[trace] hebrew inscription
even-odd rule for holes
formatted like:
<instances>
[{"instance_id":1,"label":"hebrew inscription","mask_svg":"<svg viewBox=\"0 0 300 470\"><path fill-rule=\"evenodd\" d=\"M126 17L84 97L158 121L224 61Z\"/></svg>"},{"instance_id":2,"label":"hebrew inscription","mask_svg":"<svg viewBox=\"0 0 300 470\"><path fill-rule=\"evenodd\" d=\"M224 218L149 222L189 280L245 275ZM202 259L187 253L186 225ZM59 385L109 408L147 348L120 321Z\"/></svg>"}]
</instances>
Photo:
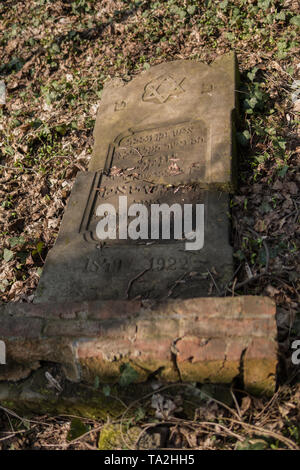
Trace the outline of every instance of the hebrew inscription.
<instances>
[{"instance_id":1,"label":"hebrew inscription","mask_svg":"<svg viewBox=\"0 0 300 470\"><path fill-rule=\"evenodd\" d=\"M97 215L97 207L102 204L111 204L116 210L116 217L119 221L120 200L120 196L126 195L126 213L130 205L135 203L142 204L148 209L148 239L142 240L137 243L129 237L125 239L120 239L118 229L116 239L108 239L104 242L108 245L122 244L129 245L135 245L137 249L143 245L158 243L163 244L175 243L180 244L184 239L184 234L182 231L182 238L174 238L174 222L173 218L174 214L170 214L170 239L163 239L161 229L157 240L151 242L151 204L167 204L169 207L174 204L180 205L182 214L184 216L184 205L189 204L192 206L192 213L191 230L195 230L196 226L196 204L205 204L206 193L202 191L195 185L191 185L175 188L162 185L155 185L139 181L131 181L130 170L122 175L108 176L102 175L99 180L95 180L89 203L88 203L83 223L80 230L85 241L98 244L100 243L96 233L96 229L99 218ZM126 218L129 225L134 216ZM123 202L120 210L124 211ZM176 262L174 262L174 269L176 269Z\"/></svg>"},{"instance_id":2,"label":"hebrew inscription","mask_svg":"<svg viewBox=\"0 0 300 470\"><path fill-rule=\"evenodd\" d=\"M162 172L158 170L159 178L153 174L150 181L163 184L194 183L198 182L204 185L217 184L229 187L232 182L232 170L235 166L234 157L233 126L235 102L236 78L235 60L232 53L221 57L210 65L188 60L178 60L157 65L127 81L118 80L108 83L104 87L97 113L94 135L95 143L89 166L90 171L108 171L111 163L119 168L117 160L125 159L130 151L133 158L137 158L139 152L144 159L160 157L172 159L181 158L181 152L185 153L185 159L191 158L190 168L182 167L182 161L170 161ZM172 126L176 132L180 123L188 126L192 124L193 128L190 141L181 134L179 139L169 133L167 137L163 137L165 129ZM158 164L162 165L159 160L152 164L156 169ZM180 154L174 156L171 151ZM204 162L205 172L201 167ZM163 136L159 138L159 130ZM111 161L114 153L114 162Z\"/></svg>"},{"instance_id":3,"label":"hebrew inscription","mask_svg":"<svg viewBox=\"0 0 300 470\"><path fill-rule=\"evenodd\" d=\"M115 145L110 148L107 160L106 168L107 172L111 168L124 170L130 168L135 172L137 177L146 181L160 182L161 180L172 182L179 182L189 181L191 177L198 178L204 178L209 164L207 154L207 128L201 120L189 122L189 121L155 128L136 130L129 130L127 134L119 136L116 140Z\"/></svg>"}]
</instances>

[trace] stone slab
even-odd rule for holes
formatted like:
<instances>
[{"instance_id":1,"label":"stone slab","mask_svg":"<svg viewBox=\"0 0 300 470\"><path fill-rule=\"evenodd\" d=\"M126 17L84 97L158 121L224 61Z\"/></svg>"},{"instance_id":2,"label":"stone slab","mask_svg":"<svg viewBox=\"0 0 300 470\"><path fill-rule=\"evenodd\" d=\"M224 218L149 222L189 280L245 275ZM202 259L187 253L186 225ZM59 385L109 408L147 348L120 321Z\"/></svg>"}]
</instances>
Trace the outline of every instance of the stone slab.
<instances>
[{"instance_id":1,"label":"stone slab","mask_svg":"<svg viewBox=\"0 0 300 470\"><path fill-rule=\"evenodd\" d=\"M141 298L190 297L216 295L216 285L222 290L233 274L232 248L229 243L229 194L219 191L206 191L195 185L184 185L177 187L161 185L155 185L135 179L129 174L107 176L97 171L78 174L63 219L57 241L47 257L36 293L35 302L79 301L83 300ZM153 203L204 204L204 246L201 250L189 251L185 249L185 240L118 240L109 240L102 242L96 237L95 229L98 218L94 215L99 203L111 203L117 206L119 195L128 195L128 205L134 202L144 203L148 207Z\"/></svg>"},{"instance_id":2,"label":"stone slab","mask_svg":"<svg viewBox=\"0 0 300 470\"><path fill-rule=\"evenodd\" d=\"M107 83L103 90L97 116L94 132L95 145L89 167L90 171L108 171L113 167L124 170L133 167L138 175L151 182L159 184L164 183L177 184L196 182L205 185L221 185L223 189L231 186L233 180L234 160L234 125L235 93L237 86L237 67L234 54L230 53L220 57L209 66L198 62L182 60L160 64L140 74L127 83L117 78Z\"/></svg>"}]
</instances>

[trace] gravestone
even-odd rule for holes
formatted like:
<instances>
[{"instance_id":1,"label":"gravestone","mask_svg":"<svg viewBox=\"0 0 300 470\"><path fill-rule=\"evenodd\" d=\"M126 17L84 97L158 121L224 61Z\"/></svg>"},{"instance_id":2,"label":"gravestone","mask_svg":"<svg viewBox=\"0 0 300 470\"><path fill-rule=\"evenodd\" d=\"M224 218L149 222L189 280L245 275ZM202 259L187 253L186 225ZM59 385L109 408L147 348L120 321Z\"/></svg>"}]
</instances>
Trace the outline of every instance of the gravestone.
<instances>
[{"instance_id":1,"label":"gravestone","mask_svg":"<svg viewBox=\"0 0 300 470\"><path fill-rule=\"evenodd\" d=\"M181 60L155 66L126 83L118 79L113 80L104 88L94 130L95 146L88 172L79 174L75 182L56 243L48 255L38 287L35 302L79 301L83 300L181 297L181 298L217 295L231 279L233 273L232 250L229 241L229 191L233 187L234 161L234 120L236 77L235 55L229 54L218 59L210 66L196 62ZM119 202L122 197L127 196L127 205L142 204L150 210L152 204L177 204L184 213L185 204L204 204L204 245L199 249L186 250L186 239L175 237L172 229L170 239L163 239L161 232L156 239L125 239L118 237L102 241L97 237L98 209L100 204L112 204L116 209L117 221L120 215Z\"/></svg>"},{"instance_id":2,"label":"gravestone","mask_svg":"<svg viewBox=\"0 0 300 470\"><path fill-rule=\"evenodd\" d=\"M47 257L34 301L37 305L17 303L0 306L0 340L6 344L7 364L0 369L0 399L7 408L16 403L31 409L49 410L53 413L73 410L73 414L89 413L114 414L116 403L122 408L117 410L118 417L123 412L123 403L148 394L151 380L155 378L162 382L241 383L249 393L273 393L275 389L277 361L275 303L268 298L248 296L220 297L233 274L232 248L229 242L229 192L233 186L234 162L234 124L236 69L234 56L230 54L222 57L209 66L192 61L177 61L153 67L126 84L119 80L112 80L104 89L94 132L95 146L89 169L77 176L62 222L57 241ZM95 384L95 380L102 384L115 384L116 393L122 400L106 397L100 387L95 396L86 393L94 387L70 387L68 381ZM60 365L68 382L50 395L48 390L49 366ZM128 369L135 377L131 388L121 386ZM153 224L152 209L169 208ZM110 230L110 238L98 236L104 220ZM11 381L18 381L18 387L12 387ZM141 212L135 218L137 206Z\"/></svg>"},{"instance_id":3,"label":"gravestone","mask_svg":"<svg viewBox=\"0 0 300 470\"><path fill-rule=\"evenodd\" d=\"M127 84L119 79L112 80L105 88L102 95L94 133L95 143L93 157L88 170L95 171L109 170L113 166L118 168L135 167L140 178L156 183L165 183L176 184L198 182L205 186L215 184L222 188L231 186L233 169L233 139L232 135L233 123L232 115L235 108L235 97L237 67L234 54L230 53L221 57L210 66L202 63L182 60L166 63L153 67L136 77ZM177 166L170 172L170 165L175 157Z\"/></svg>"}]
</instances>

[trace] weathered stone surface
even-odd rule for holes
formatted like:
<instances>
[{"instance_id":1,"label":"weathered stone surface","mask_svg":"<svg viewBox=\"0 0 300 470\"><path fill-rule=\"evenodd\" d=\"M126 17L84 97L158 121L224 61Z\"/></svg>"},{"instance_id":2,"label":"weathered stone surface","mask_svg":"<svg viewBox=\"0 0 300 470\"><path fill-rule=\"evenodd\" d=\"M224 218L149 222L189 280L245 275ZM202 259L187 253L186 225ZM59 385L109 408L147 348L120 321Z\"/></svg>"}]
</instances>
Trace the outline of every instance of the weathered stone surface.
<instances>
[{"instance_id":1,"label":"weathered stone surface","mask_svg":"<svg viewBox=\"0 0 300 470\"><path fill-rule=\"evenodd\" d=\"M246 351L243 360L243 366L244 370L243 374L245 387L249 392L254 394L259 393L264 394L269 394L273 390L275 375L276 377L277 360L276 356L277 346L275 342L270 339L262 338L253 338ZM257 354L261 359L257 362Z\"/></svg>"},{"instance_id":2,"label":"weathered stone surface","mask_svg":"<svg viewBox=\"0 0 300 470\"><path fill-rule=\"evenodd\" d=\"M31 338L40 337L42 330L42 321L36 318L19 318L17 322L13 322L10 317L5 316L4 318L1 318L1 332L3 336Z\"/></svg>"},{"instance_id":3,"label":"weathered stone surface","mask_svg":"<svg viewBox=\"0 0 300 470\"><path fill-rule=\"evenodd\" d=\"M204 191L197 186L171 187L157 186L116 177L109 177L96 173L82 173L77 178L62 223L58 238L55 245L48 255L37 290L35 302L79 301L103 299L150 298L178 297L183 298L213 295L217 293L212 276L221 291L231 279L233 272L232 248L229 243L229 195L219 191ZM133 202L143 203L148 207L153 203L182 204L204 204L204 246L201 250L190 251L185 249L185 240L150 240L107 240L101 244L95 233L97 219L95 212L100 203L109 203L118 208L118 195L128 195L128 207Z\"/></svg>"},{"instance_id":4,"label":"weathered stone surface","mask_svg":"<svg viewBox=\"0 0 300 470\"><path fill-rule=\"evenodd\" d=\"M89 169L93 171L108 170L113 167L124 169L133 167L141 179L157 183L168 183L176 185L183 183L199 182L205 185L212 184L230 185L232 181L233 150L232 129L233 124L232 119L235 106L236 75L237 69L234 55L230 53L221 57L209 66L198 62L182 60L160 64L139 75L126 84L120 79L113 80L104 87L99 108L94 132L95 146Z\"/></svg>"},{"instance_id":5,"label":"weathered stone surface","mask_svg":"<svg viewBox=\"0 0 300 470\"><path fill-rule=\"evenodd\" d=\"M200 298L159 302L104 301L63 304L14 304L0 306L0 340L4 341L7 347L8 364L0 367L0 380L18 380L25 376L24 367L36 369L40 360L61 364L69 380L93 383L96 376L104 383L116 383L120 380L122 366L129 364L136 372L135 383L145 382L153 374L166 382L188 381L220 383L230 383L238 376L244 381L246 389L258 393L262 389L269 393L274 389L276 381L276 337L275 304L269 298L245 296L233 298ZM39 322L38 327L23 332L19 325L26 319L28 323Z\"/></svg>"},{"instance_id":6,"label":"weathered stone surface","mask_svg":"<svg viewBox=\"0 0 300 470\"><path fill-rule=\"evenodd\" d=\"M155 66L126 84L118 79L111 82L104 89L94 131L95 145L89 172L78 175L62 223L57 241L47 258L35 297L35 302L79 301L103 299L166 298L185 298L215 295L223 290L233 275L232 247L229 242L229 190L232 186L233 164L233 117L235 106L236 74L236 62L233 54L227 54L210 65L189 61L176 61ZM182 236L174 236L172 222L170 239L164 239L161 232L157 240L151 234L151 208L155 204L179 205L182 215L187 204L195 208L197 204L204 204L204 245L190 252L186 246L186 232L182 230ZM116 211L117 221L120 214L119 204L121 196L127 196L127 209L134 203L144 204L148 212L148 237L133 239L120 236L120 224L117 225L116 240L99 240L96 229L101 217L97 211L101 204L110 204ZM195 227L195 213L191 218ZM133 219L127 216L127 225Z\"/></svg>"}]
</instances>

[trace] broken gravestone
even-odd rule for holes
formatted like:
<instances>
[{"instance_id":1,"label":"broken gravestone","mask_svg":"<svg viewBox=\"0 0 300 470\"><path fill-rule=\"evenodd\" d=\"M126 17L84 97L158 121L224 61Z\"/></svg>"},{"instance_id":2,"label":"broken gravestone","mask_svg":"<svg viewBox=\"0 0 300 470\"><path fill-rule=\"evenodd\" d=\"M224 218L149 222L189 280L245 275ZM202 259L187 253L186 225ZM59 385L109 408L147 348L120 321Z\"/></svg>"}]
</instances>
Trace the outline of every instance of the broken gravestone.
<instances>
[{"instance_id":1,"label":"broken gravestone","mask_svg":"<svg viewBox=\"0 0 300 470\"><path fill-rule=\"evenodd\" d=\"M179 297L183 298L216 295L221 292L232 277L232 249L229 242L229 191L233 186L234 160L234 140L233 136L236 80L236 66L234 54L228 54L215 61L211 66L196 62L181 60L155 66L126 83L119 79L112 80L104 88L94 130L95 146L88 172L79 174L74 185L55 246L48 255L38 288L35 302L76 301L87 300ZM106 207L114 207L108 226L111 237L99 237L99 225L106 215Z\"/></svg>"},{"instance_id":2,"label":"broken gravestone","mask_svg":"<svg viewBox=\"0 0 300 470\"><path fill-rule=\"evenodd\" d=\"M230 54L217 59L211 66L189 61L177 61L156 66L127 83L115 80L105 86L94 131L95 147L88 172L80 173L75 182L55 245L48 255L38 287L34 305L17 303L0 306L0 339L6 346L7 363L0 368L0 399L4 405L15 403L32 410L59 412L72 410L72 414L113 412L117 402L142 396L154 377L163 382L231 383L254 393L273 393L276 382L277 356L275 305L271 299L251 296L225 297L221 295L233 274L232 248L229 242L229 191L233 187L234 161L234 124L236 69L234 56ZM61 364L64 377L73 382L119 384L110 398L99 390L91 395L62 379L57 390L51 394L47 388L47 376ZM122 388L129 377L134 384L132 389ZM13 388L8 381L20 381ZM123 399L116 402L115 394Z\"/></svg>"}]
</instances>

